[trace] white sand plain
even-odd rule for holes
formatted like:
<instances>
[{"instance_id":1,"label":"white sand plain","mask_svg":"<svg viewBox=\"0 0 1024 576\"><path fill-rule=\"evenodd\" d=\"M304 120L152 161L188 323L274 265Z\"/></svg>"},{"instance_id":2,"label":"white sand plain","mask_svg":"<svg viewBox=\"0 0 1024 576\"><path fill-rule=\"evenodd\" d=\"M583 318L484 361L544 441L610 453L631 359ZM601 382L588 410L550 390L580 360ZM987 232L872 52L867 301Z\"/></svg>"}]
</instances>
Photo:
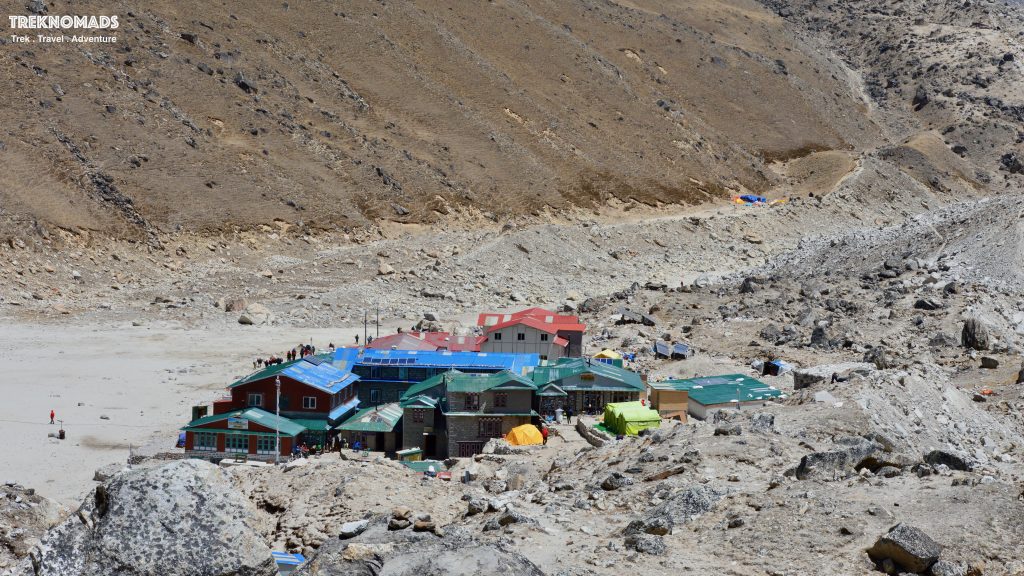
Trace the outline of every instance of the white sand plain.
<instances>
[{"instance_id":1,"label":"white sand plain","mask_svg":"<svg viewBox=\"0 0 1024 576\"><path fill-rule=\"evenodd\" d=\"M127 461L130 445L148 454L174 451L179 428L188 422L193 404L210 404L235 379L250 372L255 355L280 354L299 343L312 341L322 351L330 343L350 345L356 333L362 334L363 326L332 329L309 329L273 326L255 327L230 326L196 329L156 323L133 327L129 322L102 326L32 324L6 319L0 322L0 429L6 448L0 471L0 481L16 481L58 501L75 507L95 484L92 479L97 468ZM68 437L63 442L47 435L60 427L48 423L51 408L62 421ZM382 325L381 334L390 333L395 327Z\"/></svg>"}]
</instances>

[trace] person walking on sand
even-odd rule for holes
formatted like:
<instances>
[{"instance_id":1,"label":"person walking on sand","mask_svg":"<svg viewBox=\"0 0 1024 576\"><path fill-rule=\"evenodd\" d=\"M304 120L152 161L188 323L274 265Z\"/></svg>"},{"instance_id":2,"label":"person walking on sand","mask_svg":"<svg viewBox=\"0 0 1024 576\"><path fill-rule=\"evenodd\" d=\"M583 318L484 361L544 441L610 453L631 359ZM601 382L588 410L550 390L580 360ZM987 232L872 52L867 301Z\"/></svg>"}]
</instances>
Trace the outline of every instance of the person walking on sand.
<instances>
[{"instance_id":1,"label":"person walking on sand","mask_svg":"<svg viewBox=\"0 0 1024 576\"><path fill-rule=\"evenodd\" d=\"M50 414L50 425L55 424L55 414L54 410L51 409Z\"/></svg>"},{"instance_id":2,"label":"person walking on sand","mask_svg":"<svg viewBox=\"0 0 1024 576\"><path fill-rule=\"evenodd\" d=\"M546 445L548 441L549 431L547 426L546 425L542 425L541 430L543 445Z\"/></svg>"}]
</instances>

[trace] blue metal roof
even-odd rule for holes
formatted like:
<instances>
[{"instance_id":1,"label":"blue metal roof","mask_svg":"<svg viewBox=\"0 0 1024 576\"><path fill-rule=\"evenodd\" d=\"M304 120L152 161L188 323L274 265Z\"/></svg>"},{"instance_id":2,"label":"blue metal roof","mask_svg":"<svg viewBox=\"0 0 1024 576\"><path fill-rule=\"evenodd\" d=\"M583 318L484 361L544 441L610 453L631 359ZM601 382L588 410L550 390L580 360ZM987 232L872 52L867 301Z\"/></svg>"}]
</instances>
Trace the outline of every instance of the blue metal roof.
<instances>
[{"instance_id":1,"label":"blue metal roof","mask_svg":"<svg viewBox=\"0 0 1024 576\"><path fill-rule=\"evenodd\" d=\"M338 406L330 411L328 418L331 422L338 420L348 412L357 407L359 403L359 397L354 397L348 402Z\"/></svg>"},{"instance_id":2,"label":"blue metal roof","mask_svg":"<svg viewBox=\"0 0 1024 576\"><path fill-rule=\"evenodd\" d=\"M328 362L316 362L305 358L288 363L268 368L254 373L232 384L231 388L252 382L282 375L307 385L324 391L330 394L335 394L358 380L359 376L339 368Z\"/></svg>"},{"instance_id":3,"label":"blue metal roof","mask_svg":"<svg viewBox=\"0 0 1024 576\"><path fill-rule=\"evenodd\" d=\"M302 564L307 559L301 554L293 554L282 552L276 552L272 551L271 553L273 558L278 565L285 565L296 566Z\"/></svg>"},{"instance_id":4,"label":"blue metal roof","mask_svg":"<svg viewBox=\"0 0 1024 576\"><path fill-rule=\"evenodd\" d=\"M466 371L481 370L508 370L518 375L523 375L527 369L540 365L540 354L491 353L411 350L384 350L353 348L342 348L335 351L333 365L342 371L350 371L354 365L398 367L426 367L453 368Z\"/></svg>"}]
</instances>

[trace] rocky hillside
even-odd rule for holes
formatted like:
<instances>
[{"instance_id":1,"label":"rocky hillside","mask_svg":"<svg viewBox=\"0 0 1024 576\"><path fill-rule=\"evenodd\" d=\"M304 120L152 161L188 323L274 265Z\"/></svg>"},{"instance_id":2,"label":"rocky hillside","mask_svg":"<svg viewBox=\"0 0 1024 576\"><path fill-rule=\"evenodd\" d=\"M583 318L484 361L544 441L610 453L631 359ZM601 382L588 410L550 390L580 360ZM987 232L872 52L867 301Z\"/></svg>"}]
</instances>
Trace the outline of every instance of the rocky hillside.
<instances>
[{"instance_id":1,"label":"rocky hillside","mask_svg":"<svg viewBox=\"0 0 1024 576\"><path fill-rule=\"evenodd\" d=\"M826 193L871 154L937 189L969 193L1021 168L1014 158L1000 159L1020 131L1019 93L1011 90L1021 64L1010 42L1020 22L1016 9L983 3L948 3L941 9L875 1L852 3L705 1L681 4L664 0L541 2L353 2L343 6L312 0L278 3L228 2L215 10L194 1L149 2L32 2L23 12L120 14L117 44L3 45L0 64L10 81L4 89L0 230L34 231L47 238L54 227L153 242L177 230L209 231L283 221L314 229L358 226L382 220L422 222L468 212L492 217L536 213L570 204L603 205L611 196L649 204L708 201L732 192Z\"/></svg>"}]
</instances>

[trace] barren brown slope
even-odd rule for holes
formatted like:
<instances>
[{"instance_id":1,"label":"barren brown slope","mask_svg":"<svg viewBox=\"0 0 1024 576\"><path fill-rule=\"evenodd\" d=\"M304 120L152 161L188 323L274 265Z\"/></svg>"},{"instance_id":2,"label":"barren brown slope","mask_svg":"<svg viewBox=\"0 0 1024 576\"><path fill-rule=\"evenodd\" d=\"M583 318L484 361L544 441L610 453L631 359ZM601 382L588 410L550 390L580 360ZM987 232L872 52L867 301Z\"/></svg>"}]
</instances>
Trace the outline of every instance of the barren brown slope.
<instances>
[{"instance_id":1,"label":"barren brown slope","mask_svg":"<svg viewBox=\"0 0 1024 576\"><path fill-rule=\"evenodd\" d=\"M7 45L0 47L0 67L10 80L3 88L2 219L26 224L36 221L137 237L178 229L212 230L282 220L318 227L361 225L378 218L427 222L463 204L498 215L521 214L570 202L587 205L609 194L649 203L701 201L727 190L763 190L774 178L761 162L821 149L861 148L875 141L877 131L840 65L791 37L783 19L752 1L697 2L633 1L356 2L341 4L319 1L201 3L191 0L138 3L98 1L48 3L48 14L115 13L121 15L117 44Z\"/></svg>"}]
</instances>

